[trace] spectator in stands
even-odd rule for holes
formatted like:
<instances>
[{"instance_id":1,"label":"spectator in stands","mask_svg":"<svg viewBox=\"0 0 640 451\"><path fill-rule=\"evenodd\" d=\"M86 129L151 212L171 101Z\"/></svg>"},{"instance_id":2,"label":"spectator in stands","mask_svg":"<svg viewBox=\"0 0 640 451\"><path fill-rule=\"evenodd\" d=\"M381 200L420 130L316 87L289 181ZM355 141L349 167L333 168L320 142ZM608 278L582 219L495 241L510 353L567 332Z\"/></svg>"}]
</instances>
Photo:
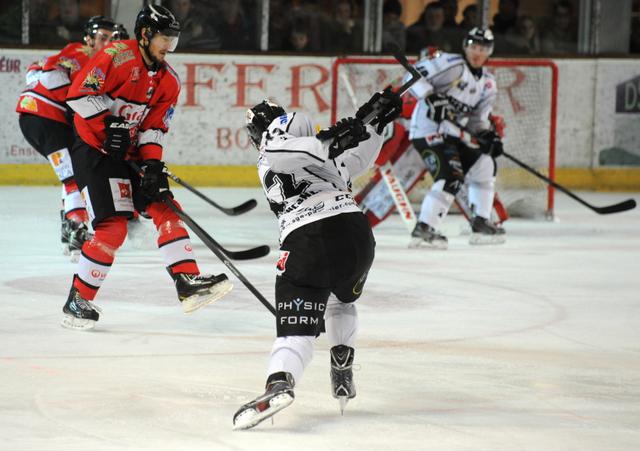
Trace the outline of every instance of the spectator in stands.
<instances>
[{"instance_id":1,"label":"spectator in stands","mask_svg":"<svg viewBox=\"0 0 640 451\"><path fill-rule=\"evenodd\" d=\"M290 0L270 0L269 13L269 50L283 50L289 35L291 27L291 10L292 6Z\"/></svg>"},{"instance_id":2,"label":"spectator in stands","mask_svg":"<svg viewBox=\"0 0 640 451\"><path fill-rule=\"evenodd\" d=\"M463 18L459 25L459 26L465 33L477 26L477 4L471 4L466 7L463 11Z\"/></svg>"},{"instance_id":3,"label":"spectator in stands","mask_svg":"<svg viewBox=\"0 0 640 451\"><path fill-rule=\"evenodd\" d=\"M220 38L210 26L204 21L205 16L203 12L196 9L191 0L169 0L167 6L170 11L172 11L180 23L181 27L180 37L178 43L178 49L208 49L206 50L219 49L223 46Z\"/></svg>"},{"instance_id":4,"label":"spectator in stands","mask_svg":"<svg viewBox=\"0 0 640 451\"><path fill-rule=\"evenodd\" d=\"M46 6L43 5L50 15L47 19L42 18L43 22L35 26L32 24L30 31L30 43L45 44L52 47L62 46L72 41L78 42L82 42L84 34L83 26L88 18L81 17L80 13L79 2L76 0L60 0L56 3L51 2ZM32 4L30 8L34 8Z\"/></svg>"},{"instance_id":5,"label":"spectator in stands","mask_svg":"<svg viewBox=\"0 0 640 451\"><path fill-rule=\"evenodd\" d=\"M630 53L640 53L640 18L635 17L631 23L630 44Z\"/></svg>"},{"instance_id":6,"label":"spectator in stands","mask_svg":"<svg viewBox=\"0 0 640 451\"><path fill-rule=\"evenodd\" d=\"M331 23L330 42L330 50L340 52L357 52L362 51L363 37L363 33L362 26L354 18L352 12L352 3L348 0L340 0L335 4L334 13L334 19Z\"/></svg>"},{"instance_id":7,"label":"spectator in stands","mask_svg":"<svg viewBox=\"0 0 640 451\"><path fill-rule=\"evenodd\" d=\"M406 29L403 22L400 19L402 12L402 6L398 0L386 0L383 6L383 24L382 47L382 52L391 52L396 44L404 52L406 48Z\"/></svg>"},{"instance_id":8,"label":"spectator in stands","mask_svg":"<svg viewBox=\"0 0 640 451\"><path fill-rule=\"evenodd\" d=\"M543 53L548 54L568 54L577 52L577 29L574 22L572 2L566 0L560 0L553 4L553 17L544 23L550 23L550 26L542 31L541 36L541 48Z\"/></svg>"},{"instance_id":9,"label":"spectator in stands","mask_svg":"<svg viewBox=\"0 0 640 451\"><path fill-rule=\"evenodd\" d=\"M21 2L14 2L11 4L4 3L0 5L0 44L17 44L21 43L21 21L22 9Z\"/></svg>"},{"instance_id":10,"label":"spectator in stands","mask_svg":"<svg viewBox=\"0 0 640 451\"><path fill-rule=\"evenodd\" d=\"M419 21L407 29L407 51L411 53L419 53L423 48L430 47L436 47L441 50L449 52L457 48L453 43L456 38L442 28L445 20L443 4L438 1L427 5Z\"/></svg>"},{"instance_id":11,"label":"spectator in stands","mask_svg":"<svg viewBox=\"0 0 640 451\"><path fill-rule=\"evenodd\" d=\"M255 31L251 25L240 2L236 0L216 0L216 6L218 7L217 12L212 18L214 24L214 30L221 41L221 48L224 50L234 50L245 51L257 49L256 36Z\"/></svg>"},{"instance_id":12,"label":"spectator in stands","mask_svg":"<svg viewBox=\"0 0 640 451\"><path fill-rule=\"evenodd\" d=\"M519 0L500 0L497 14L493 18L493 22L492 31L496 34L506 34L510 29L515 28L518 16Z\"/></svg>"},{"instance_id":13,"label":"spectator in stands","mask_svg":"<svg viewBox=\"0 0 640 451\"><path fill-rule=\"evenodd\" d=\"M458 0L439 0L443 7L444 14L445 20L444 18L443 28L449 28L454 29L459 27L456 21L456 18L458 10Z\"/></svg>"},{"instance_id":14,"label":"spectator in stands","mask_svg":"<svg viewBox=\"0 0 640 451\"><path fill-rule=\"evenodd\" d=\"M516 27L505 34L505 40L510 45L510 49L509 53L526 55L527 54L539 54L541 50L541 43L535 22L531 16L524 15L519 17L516 23Z\"/></svg>"},{"instance_id":15,"label":"spectator in stands","mask_svg":"<svg viewBox=\"0 0 640 451\"><path fill-rule=\"evenodd\" d=\"M283 47L284 50L302 52L310 52L310 40L306 25L305 27L302 23L296 23L291 29L288 38Z\"/></svg>"}]
</instances>

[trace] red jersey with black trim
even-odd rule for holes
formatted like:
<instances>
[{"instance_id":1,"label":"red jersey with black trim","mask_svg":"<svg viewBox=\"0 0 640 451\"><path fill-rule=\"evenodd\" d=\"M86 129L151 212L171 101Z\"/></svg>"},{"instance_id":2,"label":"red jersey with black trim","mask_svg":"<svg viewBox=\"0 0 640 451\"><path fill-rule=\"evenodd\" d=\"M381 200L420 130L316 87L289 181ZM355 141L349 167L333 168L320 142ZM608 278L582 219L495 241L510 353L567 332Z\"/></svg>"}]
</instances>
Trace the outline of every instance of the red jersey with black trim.
<instances>
[{"instance_id":1,"label":"red jersey with black trim","mask_svg":"<svg viewBox=\"0 0 640 451\"><path fill-rule=\"evenodd\" d=\"M157 72L150 71L144 61L136 40L126 40L112 43L103 49L83 68L70 87L67 98L67 104L75 111L74 124L81 139L91 146L101 151L106 136L104 122L105 117L109 115L123 117L129 125L132 143L128 157L136 159L162 159L162 146L180 93L180 80L174 70L165 62Z\"/></svg>"},{"instance_id":2,"label":"red jersey with black trim","mask_svg":"<svg viewBox=\"0 0 640 451\"><path fill-rule=\"evenodd\" d=\"M90 60L93 50L89 46L78 43L71 43L66 46L57 54L46 58L40 69L36 64L29 67L29 73L32 77L27 76L27 86L20 96L15 110L19 113L28 113L68 124L66 100L68 89L80 70ZM33 71L39 69L37 76Z\"/></svg>"}]
</instances>

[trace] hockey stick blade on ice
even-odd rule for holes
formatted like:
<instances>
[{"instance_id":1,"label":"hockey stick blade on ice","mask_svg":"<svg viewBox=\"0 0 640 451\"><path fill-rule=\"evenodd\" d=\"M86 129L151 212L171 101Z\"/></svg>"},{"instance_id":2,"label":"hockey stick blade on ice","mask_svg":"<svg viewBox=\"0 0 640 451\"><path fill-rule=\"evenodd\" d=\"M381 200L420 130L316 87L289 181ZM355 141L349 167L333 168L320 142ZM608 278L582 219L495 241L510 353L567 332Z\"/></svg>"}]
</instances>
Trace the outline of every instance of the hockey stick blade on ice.
<instances>
[{"instance_id":1,"label":"hockey stick blade on ice","mask_svg":"<svg viewBox=\"0 0 640 451\"><path fill-rule=\"evenodd\" d=\"M233 264L230 260L231 257L230 252L225 250L185 213L176 206L171 200L167 199L165 202L191 229L225 265L266 308L275 316L276 312L273 306L246 278ZM266 245L261 247L242 252L254 251L265 247L268 253L269 248Z\"/></svg>"},{"instance_id":2,"label":"hockey stick blade on ice","mask_svg":"<svg viewBox=\"0 0 640 451\"><path fill-rule=\"evenodd\" d=\"M636 201L633 199L628 199L622 202L602 207L598 207L591 204L582 199L566 188L545 176L526 164L506 152L503 152L503 156L514 162L516 164L555 188L598 214L609 214L627 211L636 207Z\"/></svg>"},{"instance_id":3,"label":"hockey stick blade on ice","mask_svg":"<svg viewBox=\"0 0 640 451\"><path fill-rule=\"evenodd\" d=\"M217 209L230 216L236 216L248 212L257 206L257 203L255 199L251 199L235 207L231 207L229 208L221 206L212 200L195 188L168 170L165 170L166 174L174 181Z\"/></svg>"}]
</instances>

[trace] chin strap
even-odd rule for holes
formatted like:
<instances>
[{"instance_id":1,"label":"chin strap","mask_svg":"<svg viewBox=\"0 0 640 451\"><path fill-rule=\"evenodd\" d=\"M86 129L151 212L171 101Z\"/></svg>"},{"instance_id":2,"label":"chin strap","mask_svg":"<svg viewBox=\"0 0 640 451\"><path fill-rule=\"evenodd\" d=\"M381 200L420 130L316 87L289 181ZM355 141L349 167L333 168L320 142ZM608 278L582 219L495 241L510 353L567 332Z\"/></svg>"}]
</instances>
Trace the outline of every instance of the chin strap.
<instances>
[{"instance_id":1,"label":"chin strap","mask_svg":"<svg viewBox=\"0 0 640 451\"><path fill-rule=\"evenodd\" d=\"M156 61L152 55L148 50L150 41L148 38L145 45L139 42L139 47L141 50L151 62L151 65L147 64L145 59L143 58L144 63L150 71L155 72L159 71L163 64L157 61Z\"/></svg>"}]
</instances>

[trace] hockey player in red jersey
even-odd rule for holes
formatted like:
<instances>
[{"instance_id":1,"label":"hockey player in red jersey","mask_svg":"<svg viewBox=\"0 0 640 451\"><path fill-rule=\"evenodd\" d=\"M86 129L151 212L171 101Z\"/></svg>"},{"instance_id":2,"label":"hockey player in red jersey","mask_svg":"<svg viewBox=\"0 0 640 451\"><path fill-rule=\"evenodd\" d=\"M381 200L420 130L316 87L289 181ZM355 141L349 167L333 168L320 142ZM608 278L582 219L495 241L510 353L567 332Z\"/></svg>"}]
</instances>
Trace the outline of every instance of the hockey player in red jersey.
<instances>
[{"instance_id":1,"label":"hockey player in red jersey","mask_svg":"<svg viewBox=\"0 0 640 451\"><path fill-rule=\"evenodd\" d=\"M77 329L91 329L99 318L99 310L92 302L113 263L117 249L123 244L127 233L127 219L133 216L134 210L144 211L151 217L158 232L157 243L168 271L174 281L184 312L189 313L220 298L231 290L232 286L226 275L201 275L193 253L189 236L178 217L166 203L173 202L162 160L164 138L168 130L180 90L180 82L176 73L165 61L165 56L176 48L181 26L169 10L160 6L148 5L136 16L135 39L116 42L106 47L85 66L69 89L67 103L75 111L74 126L78 135L71 152L78 185L86 201L88 213L95 232L93 238L84 243L69 295L64 307L63 327ZM135 161L142 171L134 170L127 160Z\"/></svg>"},{"instance_id":2,"label":"hockey player in red jersey","mask_svg":"<svg viewBox=\"0 0 640 451\"><path fill-rule=\"evenodd\" d=\"M27 72L27 86L20 96L16 109L19 114L19 124L26 141L49 161L63 186L63 207L61 237L64 254L72 253L76 258L83 243L88 238L87 215L86 210L75 180L69 152L73 142L73 135L70 119L70 113L65 103L66 94L70 85L81 69L89 60L92 55L99 51L112 39L120 39L126 31L123 26L104 16L92 16L84 26L84 43L75 42L67 45L58 53L30 66ZM118 25L120 32L117 36L111 36Z\"/></svg>"}]
</instances>

